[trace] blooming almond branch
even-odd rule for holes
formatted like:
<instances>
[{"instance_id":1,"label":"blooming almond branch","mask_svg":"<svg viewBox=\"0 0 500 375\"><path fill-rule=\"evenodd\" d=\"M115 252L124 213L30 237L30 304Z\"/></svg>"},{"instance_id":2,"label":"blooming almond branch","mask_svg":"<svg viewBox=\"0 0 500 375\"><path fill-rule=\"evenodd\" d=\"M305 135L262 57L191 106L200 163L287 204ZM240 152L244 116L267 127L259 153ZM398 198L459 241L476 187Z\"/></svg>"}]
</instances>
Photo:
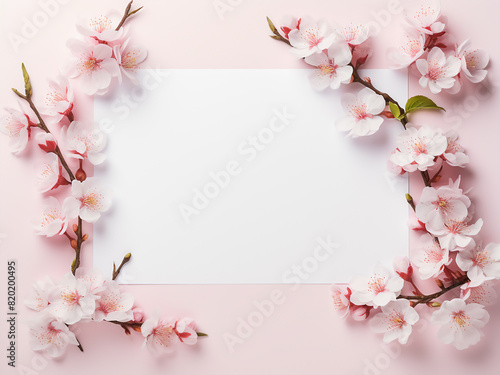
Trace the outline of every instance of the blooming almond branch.
<instances>
[{"instance_id":1,"label":"blooming almond branch","mask_svg":"<svg viewBox=\"0 0 500 375\"><path fill-rule=\"evenodd\" d=\"M389 169L396 175L419 172L425 186L417 203L409 193L405 199L412 209L411 228L424 232L411 261L408 257L394 259L393 272L378 264L371 275L353 278L348 285L334 285L332 295L335 309L343 316L351 315L354 320L364 320L372 316L370 324L374 331L384 334L384 343L396 340L403 344L407 342L413 326L420 318L414 308L421 304L437 310L433 313L432 321L443 326L438 334L444 343L451 343L458 349L464 349L476 343L481 336L481 330L490 317L483 307L491 303L496 295L490 285L491 280L500 278L500 245L490 243L484 247L475 241L483 223L481 219L473 221L473 211L470 200L460 187L460 177L446 185L439 185L444 165L464 168L470 160L457 140L459 135L453 131L446 132L429 126L417 126L411 122L411 113L422 109L445 110L423 95L412 96L403 106L387 93L377 89L369 77L362 77L359 68L366 62L369 54L362 44L368 37L368 28L362 25L332 28L327 22L318 22L303 16L278 28L268 19L273 38L290 46L296 55L315 68L310 77L312 86L319 90L340 88L344 85L358 84L364 87L357 93L348 92L341 97L347 115L336 120L337 129L353 137L368 136L378 131L386 118L399 120L404 130L397 138L397 146L389 158ZM488 57L483 51L472 49L468 40L447 54L449 48L442 38L446 34L445 25L440 19L440 5L438 0L423 0L406 3L405 14L408 26L406 41L389 55L401 67L415 65L420 76L419 84L436 94L445 91L453 93L461 89L463 75L472 83L481 82L486 76ZM425 294L417 279L433 280L439 291ZM452 290L460 290L460 298L442 301Z\"/></svg>"},{"instance_id":2,"label":"blooming almond branch","mask_svg":"<svg viewBox=\"0 0 500 375\"><path fill-rule=\"evenodd\" d=\"M145 345L156 354L170 351L179 343L194 345L199 337L207 335L197 331L195 322L189 318L155 317L146 318L144 312L136 306L132 295L122 291L116 280L123 268L131 259L131 254L127 253L118 267L113 263L113 275L109 280L96 270L82 270L81 265L82 244L90 237L83 232L83 222L94 224L111 205L111 192L94 177L88 177L84 169L84 163L99 164L106 158L102 151L107 143L105 134L85 121L76 121L73 112L75 96L67 76L50 82L50 91L46 98L46 108L40 111L32 100L33 88L26 68L22 63L22 70L25 88L24 94L12 89L18 97L29 105L30 111L7 109L8 114L0 130L11 138L11 151L16 154L22 152L31 138L32 129L38 133L34 137L43 154L42 163L36 170L37 183L41 192L48 193L60 188L67 194L62 203L55 196L49 196L44 202L41 217L36 229L37 233L48 237L63 235L67 237L75 253L70 272L57 282L47 278L34 284L32 293L25 301L27 307L37 312L37 316L30 324L30 339L33 350L42 351L51 357L60 357L68 346L74 345L83 352L83 347L72 331L73 325L83 321L105 322L120 325L128 335L133 331L141 332L145 339ZM122 81L124 77L137 84L135 73L148 54L143 48L133 47L122 25L143 7L131 11L131 0L116 28L108 17L99 17L91 21L88 27L78 25L77 29L85 40L70 40L68 45L75 55L72 78L81 80L83 91L90 95L107 93L113 80ZM54 120L61 128L58 141L40 112ZM72 170L69 162L76 158L78 166Z\"/></svg>"}]
</instances>

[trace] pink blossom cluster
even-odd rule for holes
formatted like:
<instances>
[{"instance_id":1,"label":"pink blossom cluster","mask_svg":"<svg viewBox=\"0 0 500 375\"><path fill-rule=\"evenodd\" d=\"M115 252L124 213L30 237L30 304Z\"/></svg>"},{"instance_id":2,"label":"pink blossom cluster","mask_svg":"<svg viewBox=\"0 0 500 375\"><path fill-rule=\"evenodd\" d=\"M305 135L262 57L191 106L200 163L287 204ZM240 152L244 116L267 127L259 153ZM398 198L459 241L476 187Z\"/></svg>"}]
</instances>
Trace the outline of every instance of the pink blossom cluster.
<instances>
[{"instance_id":1,"label":"pink blossom cluster","mask_svg":"<svg viewBox=\"0 0 500 375\"><path fill-rule=\"evenodd\" d=\"M463 77L472 83L478 83L483 81L487 74L486 68L489 62L489 57L487 53L472 46L469 39L458 45L447 37L446 27L441 16L440 0L423 0L421 1L408 1L405 10L406 15L405 36L403 43L397 48L391 50L390 56L399 67L415 66L420 76L419 84L423 87L429 87L430 91L435 94L439 93L443 90L453 93L459 92L463 84Z\"/></svg>"},{"instance_id":2,"label":"pink blossom cluster","mask_svg":"<svg viewBox=\"0 0 500 375\"><path fill-rule=\"evenodd\" d=\"M68 75L72 78L80 78L82 90L89 95L96 94L101 95L107 93L115 77L120 83L125 76L135 82L135 73L147 56L147 52L144 48L131 45L126 26L116 30L116 26L110 18L105 16L100 16L89 21L88 25L78 25L77 29L82 36L84 40L70 39L67 44L73 55L73 59L68 69Z\"/></svg>"},{"instance_id":3,"label":"pink blossom cluster","mask_svg":"<svg viewBox=\"0 0 500 375\"><path fill-rule=\"evenodd\" d=\"M437 173L444 163L454 167L465 167L469 162L469 158L466 154L464 148L457 142L458 138L458 133L453 130L444 132L440 129L427 126L418 126L408 123L405 130L397 137L397 147L392 153L390 157L388 166L390 171L396 174L401 175L407 172L412 172L419 171L424 172L428 171Z\"/></svg>"},{"instance_id":4,"label":"pink blossom cluster","mask_svg":"<svg viewBox=\"0 0 500 375\"><path fill-rule=\"evenodd\" d=\"M281 27L282 36L288 41L295 55L303 58L306 63L315 68L312 72L310 77L312 86L319 91L328 88L337 89L352 82L354 70L363 65L368 57L368 50L365 44L369 37L369 30L367 26L352 23L344 27L332 26L324 21L316 22L308 17L304 17L298 20L294 19L285 26ZM336 125L339 130L349 132L348 134L353 137L368 136L378 131L383 121L382 115L386 108L386 99L369 88L364 88L356 93L343 94L342 103L347 115L338 119Z\"/></svg>"},{"instance_id":5,"label":"pink blossom cluster","mask_svg":"<svg viewBox=\"0 0 500 375\"><path fill-rule=\"evenodd\" d=\"M193 345L202 334L197 332L195 322L189 318L178 319L155 316L145 319L142 310L134 305L134 298L130 293L122 292L115 280L123 265L130 260L131 255L127 254L119 268L113 268L113 279L107 279L96 271L83 272L80 267L80 250L89 236L83 232L85 223L94 223L111 207L111 192L93 177L87 177L85 169L87 162L97 166L105 160L104 149L106 145L106 135L91 123L75 120L74 112L76 107L73 85L65 74L49 82L49 91L45 98L44 108L39 111L32 99L32 90L30 78L23 64L23 75L25 83L25 95L14 89L19 99L19 109L6 109L7 113L1 123L0 130L10 136L10 150L17 155L28 146L30 139L34 139L40 154L36 157L40 161L35 170L36 183L40 191L46 195L40 215L35 226L37 233L49 237L63 235L67 237L76 255L69 273L57 283L48 278L35 284L32 292L25 302L28 307L37 312L30 324L30 339L33 350L42 351L52 357L60 357L70 344L82 348L72 328L82 321L109 322L119 325L130 335L130 330L141 332L145 339L144 344L155 354L171 351L177 342ZM114 28L110 19L103 17L92 20L88 27L78 26L78 30L84 37L84 41L72 40L68 43L76 58L70 65L70 78L80 77L82 90L89 95L107 93L114 77L121 83L123 75L135 81L134 75L139 65L146 57L145 49L131 47L126 29L121 27L127 18L142 8L130 12L131 1L119 26Z\"/></svg>"},{"instance_id":6,"label":"pink blossom cluster","mask_svg":"<svg viewBox=\"0 0 500 375\"><path fill-rule=\"evenodd\" d=\"M294 54L315 68L310 76L313 87L320 90L328 88L336 89L353 82L365 86L358 91L344 94L341 99L346 115L336 121L337 128L352 137L367 136L378 131L385 118L396 118L405 128L397 139L397 144L389 159L389 169L398 175L418 172L426 185L417 204L410 195L406 197L414 212L411 222L412 228L423 232L419 248L412 252L411 258L397 258L391 270L379 264L371 274L354 278L348 285L334 285L332 294L334 306L341 316L351 316L356 322L370 317L370 325L375 332L383 333L385 343L397 340L403 344L407 342L414 326L419 321L418 307L426 305L435 310L430 320L440 326L438 335L441 340L461 350L477 343L483 334L482 329L490 318L485 308L497 298L491 282L500 278L500 244L490 243L483 247L477 237L483 225L482 219L475 219L471 200L460 186L460 177L440 187L441 171L446 166L464 168L469 162L469 157L458 141L458 135L454 130L445 131L433 127L416 125L408 120L408 113L425 108L441 109L431 99L421 96L412 97L403 108L387 94L377 90L369 78L361 78L358 68L365 63L369 54L360 47L369 37L369 29L362 25L338 28L303 17L289 22L278 31L271 22L272 38L289 44ZM402 67L414 66L419 73L419 83L435 94L445 90L454 93L459 92L464 77L473 84L485 80L489 58L485 52L472 48L469 40L450 48L438 0L405 1L406 30L405 43L389 54ZM422 293L416 283L425 284L424 280L433 280L430 294Z\"/></svg>"},{"instance_id":7,"label":"pink blossom cluster","mask_svg":"<svg viewBox=\"0 0 500 375\"><path fill-rule=\"evenodd\" d=\"M179 319L167 318L161 320L156 317L145 319L142 310L134 305L134 299L132 295L122 291L115 281L107 279L101 274L95 271L87 273L78 268L75 276L71 273L66 274L60 282L56 283L52 279L47 278L34 284L32 292L25 300L25 305L37 313L29 324L30 330L30 341L32 349L36 351L41 351L52 357L58 357L62 355L69 345L80 345L71 328L76 324L83 321L110 322L120 325L129 333L129 328L141 331L145 339L145 345L156 354L162 351L171 351L176 343L184 343L193 346L197 341L196 324L192 319L188 318Z\"/></svg>"},{"instance_id":8,"label":"pink blossom cluster","mask_svg":"<svg viewBox=\"0 0 500 375\"><path fill-rule=\"evenodd\" d=\"M494 303L497 295L492 287L492 281L500 279L500 244L490 243L483 247L476 239L482 225L482 219L472 222L473 212L470 199L459 186L460 178L454 182L450 180L449 184L436 188L427 186L423 191L419 203L415 205L416 218L420 223L418 229L425 232L419 242L419 247L412 252L411 260L405 257L395 259L392 272L381 266L377 267L371 275L355 278L347 285L334 285L333 290L333 300L335 309L343 316L350 314L354 320L365 320L374 310L381 309L370 321L370 325L375 332L384 333L384 342L390 342L397 339L402 344L406 343L412 331L412 326L420 319L414 307L419 298L409 298L401 295L404 288L411 290L410 297L420 296L427 305L437 310L432 314L431 321L441 326L438 335L443 342L454 345L458 349L464 349L477 343L483 334L482 329L489 319L489 315L484 307ZM443 302L429 301L416 285L417 280L434 279L442 291L446 283L460 285L460 296Z\"/></svg>"}]
</instances>

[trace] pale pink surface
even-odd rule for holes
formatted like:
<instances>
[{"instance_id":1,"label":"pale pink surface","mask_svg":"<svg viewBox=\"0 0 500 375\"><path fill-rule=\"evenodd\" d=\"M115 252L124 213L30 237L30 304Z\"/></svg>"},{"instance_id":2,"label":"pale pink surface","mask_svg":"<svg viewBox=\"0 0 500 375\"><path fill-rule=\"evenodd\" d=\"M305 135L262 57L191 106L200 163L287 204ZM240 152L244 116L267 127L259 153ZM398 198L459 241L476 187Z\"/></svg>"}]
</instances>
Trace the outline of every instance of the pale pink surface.
<instances>
[{"instance_id":1,"label":"pale pink surface","mask_svg":"<svg viewBox=\"0 0 500 375\"><path fill-rule=\"evenodd\" d=\"M73 255L64 238L48 239L35 236L30 222L39 210L41 197L35 189L32 162L28 156L14 157L7 150L7 139L0 136L0 232L9 234L0 246L0 311L6 311L6 259L18 260L18 308L19 312L17 364L44 374L86 374L90 373L205 374L377 374L369 364L373 364L384 374L421 374L424 370L436 374L496 374L500 364L496 349L500 325L500 309L498 305L489 308L491 320L486 330L486 336L478 346L465 352L459 352L438 342L435 327L416 328L412 343L392 357L385 355L387 347L364 323L348 324L336 317L332 307L329 285L303 286L294 292L287 286L130 286L125 289L134 294L138 303L147 311L157 308L171 315L189 315L198 321L200 330L210 334L195 347L183 347L173 355L157 361L141 349L142 338L139 333L127 338L119 327L103 324L84 324L76 332L85 349L84 355L72 347L61 360L45 362L29 350L26 326L21 322L31 314L21 304L32 283L49 273L58 279L67 271ZM266 14L277 22L282 16L307 14L343 22L373 20L375 12L386 10L389 2L366 0L351 2L313 0L309 1L243 1L220 20L213 8L212 1L201 0L168 2L137 0L137 4L146 6L131 24L135 40L149 49L148 68L302 68L303 64L292 57L288 48L268 38ZM448 17L449 29L459 41L472 37L474 45L489 51L492 61L487 84L474 86L491 92L484 99L473 90L464 90L459 96L441 95L434 98L449 111L445 114L416 114L415 119L439 126L457 128L471 159L469 169L461 170L464 189L475 186L471 195L479 214L485 221L482 233L485 242L500 240L497 228L500 209L498 168L497 161L500 157L498 119L500 72L497 63L500 59L497 37L500 30L496 17L498 10L494 1L443 0L443 13ZM35 89L35 101L40 99L46 87L46 78L54 77L68 56L64 43L69 35L76 35L74 24L78 17L90 18L115 8L121 14L126 2L118 0L74 2L64 5L36 35L16 53L8 42L9 32L19 34L25 17L32 18L41 9L38 0L19 3L2 1L0 46L2 54L0 103L10 105L15 101L9 87L22 88L20 62L24 62L29 70ZM255 308L252 302L267 299L274 288L280 288L287 296L286 300L232 355L221 338L226 331L234 334L240 317L245 319ZM388 67L384 52L392 45L391 32L399 32L400 17L396 15L374 42L379 50L370 67ZM91 114L92 103L77 96L76 117ZM2 315L0 326L0 347L7 348L5 320ZM409 94L430 94L413 79ZM92 265L91 248L85 247L83 265ZM6 365L6 358L2 356L1 373L18 373ZM423 186L418 179L412 182L412 190L416 196ZM401 348L394 344L388 348Z\"/></svg>"}]
</instances>

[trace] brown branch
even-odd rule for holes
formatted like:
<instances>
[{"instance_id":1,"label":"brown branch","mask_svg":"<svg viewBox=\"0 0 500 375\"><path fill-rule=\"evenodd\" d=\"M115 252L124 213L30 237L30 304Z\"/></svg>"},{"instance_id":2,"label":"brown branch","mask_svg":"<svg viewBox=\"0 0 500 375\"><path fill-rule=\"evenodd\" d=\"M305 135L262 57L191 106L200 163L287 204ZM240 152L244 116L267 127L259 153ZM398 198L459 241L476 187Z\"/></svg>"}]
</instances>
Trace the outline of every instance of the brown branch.
<instances>
[{"instance_id":1,"label":"brown branch","mask_svg":"<svg viewBox=\"0 0 500 375\"><path fill-rule=\"evenodd\" d=\"M39 121L38 127L47 133L52 134L46 124L36 106L31 99L32 91L30 82L30 92L24 95L14 89L13 90L16 95L27 102ZM75 251L76 255L71 266L71 270L74 275L80 264L80 260L81 246L84 241L84 237L82 229L82 219L78 216L78 227L75 233L77 235ZM58 145L54 151L58 158L61 164L67 173L71 182L75 180L75 176L68 165ZM74 240L70 239L71 244ZM23 68L24 70L24 63Z\"/></svg>"},{"instance_id":2,"label":"brown branch","mask_svg":"<svg viewBox=\"0 0 500 375\"><path fill-rule=\"evenodd\" d=\"M421 303L428 303L450 291L465 284L470 281L466 274L457 279L450 285L448 287L444 287L438 292L432 294L426 295L401 295L396 298L400 299L406 299L412 301L414 306L415 306Z\"/></svg>"},{"instance_id":3,"label":"brown branch","mask_svg":"<svg viewBox=\"0 0 500 375\"><path fill-rule=\"evenodd\" d=\"M123 16L121 20L115 30L116 31L117 31L121 28L128 18L142 9L144 7L141 7L131 12L130 10L133 2L133 0L131 0L128 4L126 8Z\"/></svg>"},{"instance_id":4,"label":"brown branch","mask_svg":"<svg viewBox=\"0 0 500 375\"><path fill-rule=\"evenodd\" d=\"M112 280L115 280L118 276L123 266L130 261L131 257L131 253L127 253L124 257L117 270L115 265L113 262L113 269Z\"/></svg>"}]
</instances>

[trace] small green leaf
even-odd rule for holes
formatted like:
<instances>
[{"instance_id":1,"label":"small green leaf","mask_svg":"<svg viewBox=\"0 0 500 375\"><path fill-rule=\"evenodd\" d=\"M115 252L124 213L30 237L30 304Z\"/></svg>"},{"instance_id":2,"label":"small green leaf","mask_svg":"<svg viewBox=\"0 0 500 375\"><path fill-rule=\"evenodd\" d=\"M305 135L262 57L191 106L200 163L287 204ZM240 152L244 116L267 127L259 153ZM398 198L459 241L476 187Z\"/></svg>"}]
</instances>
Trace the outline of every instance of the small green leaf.
<instances>
[{"instance_id":1,"label":"small green leaf","mask_svg":"<svg viewBox=\"0 0 500 375\"><path fill-rule=\"evenodd\" d=\"M405 112L408 113L421 109L437 109L445 111L444 107L437 106L430 98L420 95L413 97L409 99L408 100L405 107Z\"/></svg>"},{"instance_id":2,"label":"small green leaf","mask_svg":"<svg viewBox=\"0 0 500 375\"><path fill-rule=\"evenodd\" d=\"M273 23L268 16L267 18L266 16L269 27L271 30L275 35L279 35L279 34L276 28Z\"/></svg>"},{"instance_id":3,"label":"small green leaf","mask_svg":"<svg viewBox=\"0 0 500 375\"><path fill-rule=\"evenodd\" d=\"M392 102L389 102L389 104L390 110L393 115L397 120L401 114L400 111L399 106Z\"/></svg>"},{"instance_id":4,"label":"small green leaf","mask_svg":"<svg viewBox=\"0 0 500 375\"><path fill-rule=\"evenodd\" d=\"M196 332L198 337L204 337L209 336L205 333L199 332Z\"/></svg>"},{"instance_id":5,"label":"small green leaf","mask_svg":"<svg viewBox=\"0 0 500 375\"><path fill-rule=\"evenodd\" d=\"M30 78L25 67L24 63L22 63L22 70L25 86L25 93L27 97L31 97L32 93L32 88L30 80Z\"/></svg>"}]
</instances>

